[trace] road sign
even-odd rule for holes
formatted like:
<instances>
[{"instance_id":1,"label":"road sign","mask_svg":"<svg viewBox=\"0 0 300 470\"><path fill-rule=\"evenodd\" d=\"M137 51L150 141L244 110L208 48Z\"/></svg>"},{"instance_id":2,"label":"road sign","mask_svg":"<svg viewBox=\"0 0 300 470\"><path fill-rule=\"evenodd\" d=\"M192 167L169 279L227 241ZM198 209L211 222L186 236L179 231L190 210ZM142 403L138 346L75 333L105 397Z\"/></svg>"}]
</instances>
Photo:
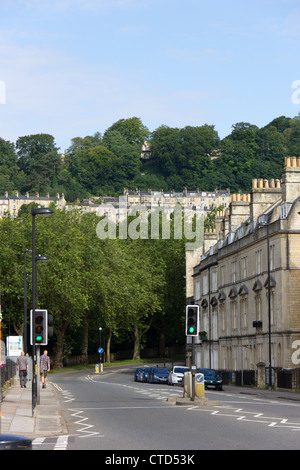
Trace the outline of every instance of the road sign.
<instances>
[{"instance_id":1,"label":"road sign","mask_svg":"<svg viewBox=\"0 0 300 470\"><path fill-rule=\"evenodd\" d=\"M203 397L205 393L205 391L204 393L205 387L204 374L198 373L195 376L195 380L196 388L195 386L196 396L199 397Z\"/></svg>"},{"instance_id":2,"label":"road sign","mask_svg":"<svg viewBox=\"0 0 300 470\"><path fill-rule=\"evenodd\" d=\"M98 353L100 353L100 354L104 352L103 348L98 348Z\"/></svg>"}]
</instances>

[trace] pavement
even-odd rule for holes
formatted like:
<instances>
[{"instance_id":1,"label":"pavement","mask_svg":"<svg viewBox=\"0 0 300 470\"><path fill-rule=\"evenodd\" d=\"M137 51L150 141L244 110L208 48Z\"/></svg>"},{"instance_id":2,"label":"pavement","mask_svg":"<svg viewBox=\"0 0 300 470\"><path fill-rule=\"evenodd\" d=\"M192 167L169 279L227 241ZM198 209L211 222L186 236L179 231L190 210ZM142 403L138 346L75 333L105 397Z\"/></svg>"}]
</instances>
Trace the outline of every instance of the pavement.
<instances>
[{"instance_id":1,"label":"pavement","mask_svg":"<svg viewBox=\"0 0 300 470\"><path fill-rule=\"evenodd\" d=\"M0 404L0 434L16 435L28 438L32 440L38 438L60 436L67 433L67 427L63 417L62 411L55 387L48 378L47 388L40 388L40 404L37 405L34 412L32 410L32 393L31 382L29 381L26 388L21 388L17 380L5 391L3 400ZM294 392L287 390L272 390L258 389L254 387L238 387L234 385L225 385L223 388L225 393L229 393L245 395L251 395L262 399L295 401L300 403L300 391ZM218 392L221 398L223 392Z\"/></svg>"},{"instance_id":2,"label":"pavement","mask_svg":"<svg viewBox=\"0 0 300 470\"><path fill-rule=\"evenodd\" d=\"M0 403L0 434L16 435L32 439L44 437L59 436L63 434L67 434L67 429L62 415L61 408L54 385L48 380L47 387L43 389L40 384L40 404L38 404L33 413L32 406L32 382L27 382L26 388L21 388L19 382L15 381L4 393L4 397L2 403Z\"/></svg>"},{"instance_id":3,"label":"pavement","mask_svg":"<svg viewBox=\"0 0 300 470\"><path fill-rule=\"evenodd\" d=\"M275 401L280 400L287 400L291 401L300 402L300 391L294 391L287 389L280 389L272 390L255 388L257 387L245 386L241 387L233 385L224 385L223 390L227 393L233 393L243 395L251 395L261 399L266 399Z\"/></svg>"}]
</instances>

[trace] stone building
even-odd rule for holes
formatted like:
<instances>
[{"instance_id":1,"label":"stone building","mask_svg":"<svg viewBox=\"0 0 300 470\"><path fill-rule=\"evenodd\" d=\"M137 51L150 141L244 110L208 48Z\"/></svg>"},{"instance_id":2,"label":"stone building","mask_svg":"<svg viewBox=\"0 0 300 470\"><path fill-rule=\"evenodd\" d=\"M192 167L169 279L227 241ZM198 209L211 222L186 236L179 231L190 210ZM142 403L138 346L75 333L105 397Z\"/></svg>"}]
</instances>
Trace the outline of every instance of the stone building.
<instances>
[{"instance_id":1,"label":"stone building","mask_svg":"<svg viewBox=\"0 0 300 470\"><path fill-rule=\"evenodd\" d=\"M187 304L194 303L200 306L200 334L195 340L195 362L198 367L210 367L221 370L233 371L240 370L256 370L259 362L277 368L294 368L300 363L300 356L296 351L300 344L300 158L286 157L281 181L253 180L251 193L247 195L231 195L231 202L227 211L217 214L214 231L205 232L203 245L198 251L187 253Z\"/></svg>"},{"instance_id":2,"label":"stone building","mask_svg":"<svg viewBox=\"0 0 300 470\"><path fill-rule=\"evenodd\" d=\"M215 191L201 191L197 188L196 190L189 190L185 188L182 192L168 191L154 191L150 189L148 191L132 190L130 191L124 188L124 195L127 199L128 205L135 204L144 204L152 207L153 208L160 206L167 206L171 208L179 203L184 207L190 207L202 211L207 211L214 207L218 207L221 205L225 208L230 204L230 190L221 190L215 189Z\"/></svg>"},{"instance_id":3,"label":"stone building","mask_svg":"<svg viewBox=\"0 0 300 470\"><path fill-rule=\"evenodd\" d=\"M20 195L17 190L14 195L9 195L7 191L4 196L0 196L0 218L4 216L6 213L10 213L13 217L17 215L19 210L23 204L29 204L33 202L37 203L42 207L48 207L51 202L55 202L56 206L59 208L64 208L66 204L66 201L63 193L61 197L57 192L56 197L50 197L48 192L45 196L40 196L38 192L33 196L28 193L25 194L25 196Z\"/></svg>"}]
</instances>

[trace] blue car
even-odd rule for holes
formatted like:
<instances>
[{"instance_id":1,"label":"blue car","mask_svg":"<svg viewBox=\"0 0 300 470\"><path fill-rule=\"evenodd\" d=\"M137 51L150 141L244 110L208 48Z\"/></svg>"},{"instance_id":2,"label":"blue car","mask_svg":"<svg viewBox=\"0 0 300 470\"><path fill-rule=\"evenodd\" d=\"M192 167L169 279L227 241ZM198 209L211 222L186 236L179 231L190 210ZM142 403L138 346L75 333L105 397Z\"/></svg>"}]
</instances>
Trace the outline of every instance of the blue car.
<instances>
[{"instance_id":1,"label":"blue car","mask_svg":"<svg viewBox=\"0 0 300 470\"><path fill-rule=\"evenodd\" d=\"M152 383L168 383L169 374L169 370L165 368L154 368L151 372L149 378L149 382Z\"/></svg>"},{"instance_id":2,"label":"blue car","mask_svg":"<svg viewBox=\"0 0 300 470\"><path fill-rule=\"evenodd\" d=\"M145 368L144 372L143 373L143 382L149 382L150 378L150 375L153 369L154 368Z\"/></svg>"},{"instance_id":3,"label":"blue car","mask_svg":"<svg viewBox=\"0 0 300 470\"><path fill-rule=\"evenodd\" d=\"M143 368L140 367L136 369L134 377L134 381L138 381L140 372L145 368Z\"/></svg>"}]
</instances>

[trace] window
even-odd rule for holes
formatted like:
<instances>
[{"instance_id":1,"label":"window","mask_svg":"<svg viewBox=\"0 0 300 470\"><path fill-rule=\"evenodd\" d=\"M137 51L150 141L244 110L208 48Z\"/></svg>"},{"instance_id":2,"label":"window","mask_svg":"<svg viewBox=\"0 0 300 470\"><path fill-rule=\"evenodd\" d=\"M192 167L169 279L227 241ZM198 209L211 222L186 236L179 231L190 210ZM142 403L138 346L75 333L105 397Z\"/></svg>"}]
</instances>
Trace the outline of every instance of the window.
<instances>
[{"instance_id":1,"label":"window","mask_svg":"<svg viewBox=\"0 0 300 470\"><path fill-rule=\"evenodd\" d=\"M262 319L262 304L261 295L259 292L255 297L256 315L256 321L261 321Z\"/></svg>"},{"instance_id":2,"label":"window","mask_svg":"<svg viewBox=\"0 0 300 470\"><path fill-rule=\"evenodd\" d=\"M257 251L256 250L255 256L256 254L256 274L260 274L262 271L262 249Z\"/></svg>"},{"instance_id":3,"label":"window","mask_svg":"<svg viewBox=\"0 0 300 470\"><path fill-rule=\"evenodd\" d=\"M195 300L196 300L200 299L201 295L200 284L200 280L196 280L198 281L195 281Z\"/></svg>"},{"instance_id":4,"label":"window","mask_svg":"<svg viewBox=\"0 0 300 470\"><path fill-rule=\"evenodd\" d=\"M218 340L218 312L217 308L213 308L212 313L212 339L214 340Z\"/></svg>"},{"instance_id":5,"label":"window","mask_svg":"<svg viewBox=\"0 0 300 470\"><path fill-rule=\"evenodd\" d=\"M248 265L248 261L247 257L245 257L241 259L241 279L246 279L247 277Z\"/></svg>"},{"instance_id":6,"label":"window","mask_svg":"<svg viewBox=\"0 0 300 470\"><path fill-rule=\"evenodd\" d=\"M216 292L218 288L217 277L217 271L213 271L212 274L212 291L215 292Z\"/></svg>"},{"instance_id":7,"label":"window","mask_svg":"<svg viewBox=\"0 0 300 470\"><path fill-rule=\"evenodd\" d=\"M208 274L205 274L203 277L203 293L205 296L208 292Z\"/></svg>"},{"instance_id":8,"label":"window","mask_svg":"<svg viewBox=\"0 0 300 470\"><path fill-rule=\"evenodd\" d=\"M247 329L247 310L248 304L247 299L246 297L242 297L240 302L241 316L241 327L245 329L246 327Z\"/></svg>"},{"instance_id":9,"label":"window","mask_svg":"<svg viewBox=\"0 0 300 470\"><path fill-rule=\"evenodd\" d=\"M220 327L222 332L225 332L226 328L226 317L225 302L220 302L219 306L220 316Z\"/></svg>"},{"instance_id":10,"label":"window","mask_svg":"<svg viewBox=\"0 0 300 470\"><path fill-rule=\"evenodd\" d=\"M234 301L232 302L231 303L231 310L232 326L232 330L236 330L237 328L237 303L238 302Z\"/></svg>"},{"instance_id":11,"label":"window","mask_svg":"<svg viewBox=\"0 0 300 470\"><path fill-rule=\"evenodd\" d=\"M280 207L280 218L287 218L287 217L292 206L292 203L290 202L284 202Z\"/></svg>"},{"instance_id":12,"label":"window","mask_svg":"<svg viewBox=\"0 0 300 470\"><path fill-rule=\"evenodd\" d=\"M275 310L276 306L275 299L275 294L274 289L271 289L270 302L270 307L271 321L271 325L274 325L275 323ZM267 295L268 297L268 293L267 291ZM267 301L268 303L268 299L267 297ZM267 290L268 292L268 289Z\"/></svg>"},{"instance_id":13,"label":"window","mask_svg":"<svg viewBox=\"0 0 300 470\"><path fill-rule=\"evenodd\" d=\"M270 271L275 270L275 245L270 245Z\"/></svg>"},{"instance_id":14,"label":"window","mask_svg":"<svg viewBox=\"0 0 300 470\"><path fill-rule=\"evenodd\" d=\"M220 267L220 286L224 285L225 283L225 265L224 265Z\"/></svg>"},{"instance_id":15,"label":"window","mask_svg":"<svg viewBox=\"0 0 300 470\"><path fill-rule=\"evenodd\" d=\"M235 261L231 263L232 267L232 282L236 282L237 280L237 261Z\"/></svg>"}]
</instances>

